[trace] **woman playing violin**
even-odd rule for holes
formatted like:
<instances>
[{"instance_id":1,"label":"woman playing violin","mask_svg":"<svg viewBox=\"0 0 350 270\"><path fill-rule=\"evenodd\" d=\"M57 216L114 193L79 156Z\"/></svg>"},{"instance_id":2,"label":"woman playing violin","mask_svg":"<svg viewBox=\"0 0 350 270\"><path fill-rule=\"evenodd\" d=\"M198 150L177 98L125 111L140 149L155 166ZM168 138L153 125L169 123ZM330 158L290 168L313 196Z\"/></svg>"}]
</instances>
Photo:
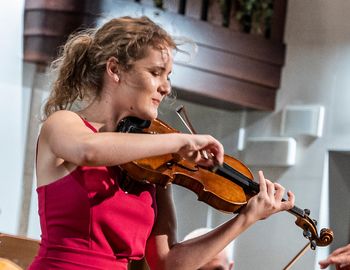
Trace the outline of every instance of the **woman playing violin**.
<instances>
[{"instance_id":1,"label":"woman playing violin","mask_svg":"<svg viewBox=\"0 0 350 270\"><path fill-rule=\"evenodd\" d=\"M288 200L282 201L284 190L282 186L265 179L263 173L259 172L259 191L237 215L208 234L180 243L176 239L176 223L171 188L164 189L149 183L138 182L126 187L122 184L128 178L118 165L143 158L171 153L175 153L183 158L207 167L223 162L224 151L221 143L209 135L194 135L177 133L161 134L139 134L114 132L121 120L129 116L147 120L156 119L159 103L171 93L170 76L173 63L173 52L177 47L172 37L147 17L137 18L124 17L111 20L97 29L76 34L67 41L60 56L54 63L57 73L50 96L44 108L45 117L38 140L36 163L40 220L42 233L40 250L29 270L48 269L67 269L71 270L108 269L126 270L129 260L137 260L145 256L151 269L194 270L205 264L229 243L258 220L264 219L275 213L292 208L294 203L294 195L288 191ZM78 102L83 105L81 110L70 109ZM204 158L201 154L204 150L211 158Z\"/></svg>"}]
</instances>

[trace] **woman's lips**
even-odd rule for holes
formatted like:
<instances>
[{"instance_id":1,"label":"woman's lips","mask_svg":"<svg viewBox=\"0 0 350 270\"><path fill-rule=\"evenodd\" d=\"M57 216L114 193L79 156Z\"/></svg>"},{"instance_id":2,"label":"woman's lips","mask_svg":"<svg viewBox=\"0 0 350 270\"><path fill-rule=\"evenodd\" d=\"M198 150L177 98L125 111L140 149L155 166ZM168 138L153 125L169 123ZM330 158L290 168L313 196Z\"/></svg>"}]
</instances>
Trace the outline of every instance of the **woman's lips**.
<instances>
[{"instance_id":1,"label":"woman's lips","mask_svg":"<svg viewBox=\"0 0 350 270\"><path fill-rule=\"evenodd\" d=\"M160 104L160 100L156 99L152 99L152 102L157 105L159 105Z\"/></svg>"}]
</instances>

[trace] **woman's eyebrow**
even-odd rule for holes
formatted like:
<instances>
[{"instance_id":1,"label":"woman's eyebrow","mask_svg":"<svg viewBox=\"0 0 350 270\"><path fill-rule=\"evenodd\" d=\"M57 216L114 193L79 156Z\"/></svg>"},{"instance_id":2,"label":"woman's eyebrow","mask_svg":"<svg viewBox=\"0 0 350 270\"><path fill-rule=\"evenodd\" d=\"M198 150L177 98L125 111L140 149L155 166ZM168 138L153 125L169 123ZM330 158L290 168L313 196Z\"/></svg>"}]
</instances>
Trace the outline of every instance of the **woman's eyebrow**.
<instances>
[{"instance_id":1,"label":"woman's eyebrow","mask_svg":"<svg viewBox=\"0 0 350 270\"><path fill-rule=\"evenodd\" d=\"M161 64L155 64L156 65L152 65L151 67L148 68L150 69L158 69L162 71L162 72L166 71L166 66ZM168 74L168 75L172 73L172 70L170 70Z\"/></svg>"}]
</instances>

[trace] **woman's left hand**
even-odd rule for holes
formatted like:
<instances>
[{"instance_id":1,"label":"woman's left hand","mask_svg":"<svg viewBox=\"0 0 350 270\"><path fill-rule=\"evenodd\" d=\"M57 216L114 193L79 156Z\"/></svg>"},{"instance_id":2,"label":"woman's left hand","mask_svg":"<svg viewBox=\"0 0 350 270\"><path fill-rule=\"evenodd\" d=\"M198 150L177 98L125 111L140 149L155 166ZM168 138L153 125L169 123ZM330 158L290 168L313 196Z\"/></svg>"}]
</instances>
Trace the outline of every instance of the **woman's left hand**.
<instances>
[{"instance_id":1,"label":"woman's left hand","mask_svg":"<svg viewBox=\"0 0 350 270\"><path fill-rule=\"evenodd\" d=\"M260 191L257 195L251 198L246 206L243 210L250 218L256 221L259 220L264 219L275 213L286 210L291 209L294 205L295 197L293 193L289 191L288 193L288 200L282 201L285 190L283 186L277 183L274 183L267 179L265 179L263 172L259 170L259 187Z\"/></svg>"}]
</instances>

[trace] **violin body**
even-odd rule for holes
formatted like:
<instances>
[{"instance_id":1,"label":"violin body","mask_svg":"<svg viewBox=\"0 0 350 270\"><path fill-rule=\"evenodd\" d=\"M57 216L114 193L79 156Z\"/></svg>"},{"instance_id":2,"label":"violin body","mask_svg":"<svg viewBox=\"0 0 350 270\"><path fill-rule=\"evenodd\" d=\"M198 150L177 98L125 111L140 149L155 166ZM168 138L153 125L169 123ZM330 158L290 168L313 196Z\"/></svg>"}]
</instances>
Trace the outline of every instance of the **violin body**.
<instances>
[{"instance_id":1,"label":"violin body","mask_svg":"<svg viewBox=\"0 0 350 270\"><path fill-rule=\"evenodd\" d=\"M211 170L207 168L203 168L193 162L185 160L176 154L168 154L159 156L136 160L125 164L120 165L130 178L137 181L148 182L166 187L170 184L174 184L182 186L196 193L199 201L202 201L220 211L233 213L237 213L242 206L246 205L250 198L259 192L259 185L253 181L253 175L247 166L235 158L225 154L223 166ZM304 211L296 206L287 211L296 216L296 225L303 229L304 236L309 239L312 250L319 246L327 246L333 241L333 232L329 229L322 229L319 236L318 234L315 220L310 219L309 215L310 211L306 209ZM117 131L139 132L151 134L179 133L179 132L160 120L156 119L152 121L145 121L138 119L133 120L127 119L119 126ZM133 123L137 123L134 127Z\"/></svg>"},{"instance_id":2,"label":"violin body","mask_svg":"<svg viewBox=\"0 0 350 270\"><path fill-rule=\"evenodd\" d=\"M182 159L176 155L168 154L134 161L120 166L127 171L129 176L135 180L140 181L145 181L160 185L165 187L170 184L174 184L182 186L196 193L199 201L203 201L216 209L225 212L237 212L242 206L246 204L251 196L244 192L243 188L237 184L207 169L203 168L192 162ZM151 124L149 128L144 131L151 134L158 133L167 133L178 132L160 120L156 119ZM253 176L250 170L238 160L226 154L224 158L225 163L234 168L238 168L244 175L253 181Z\"/></svg>"}]
</instances>

